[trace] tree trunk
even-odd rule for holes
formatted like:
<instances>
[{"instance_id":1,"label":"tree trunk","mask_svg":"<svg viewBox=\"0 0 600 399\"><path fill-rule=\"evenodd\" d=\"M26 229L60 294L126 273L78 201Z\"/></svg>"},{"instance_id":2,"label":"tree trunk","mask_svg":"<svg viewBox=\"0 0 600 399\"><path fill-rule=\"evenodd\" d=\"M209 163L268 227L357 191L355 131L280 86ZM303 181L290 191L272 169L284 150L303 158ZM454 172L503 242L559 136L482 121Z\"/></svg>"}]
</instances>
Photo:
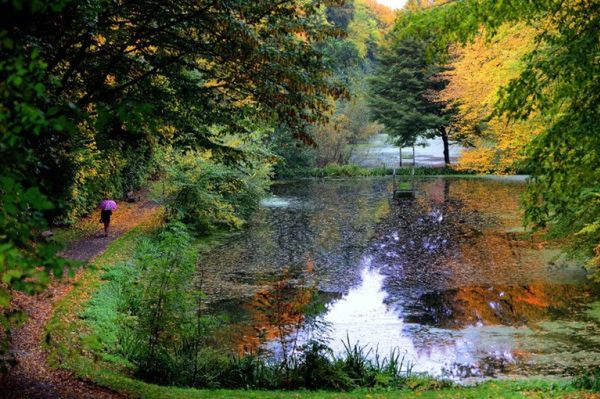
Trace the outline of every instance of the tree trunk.
<instances>
[{"instance_id":1,"label":"tree trunk","mask_svg":"<svg viewBox=\"0 0 600 399\"><path fill-rule=\"evenodd\" d=\"M412 150L412 164L414 168L416 165L415 150L415 146L413 143Z\"/></svg>"},{"instance_id":2,"label":"tree trunk","mask_svg":"<svg viewBox=\"0 0 600 399\"><path fill-rule=\"evenodd\" d=\"M400 147L399 145L399 167L402 168L403 166L402 149L401 145Z\"/></svg>"},{"instance_id":3,"label":"tree trunk","mask_svg":"<svg viewBox=\"0 0 600 399\"><path fill-rule=\"evenodd\" d=\"M444 160L446 165L450 165L449 146L449 141L446 129L445 127L441 127L440 130L444 148L443 153L444 151Z\"/></svg>"}]
</instances>

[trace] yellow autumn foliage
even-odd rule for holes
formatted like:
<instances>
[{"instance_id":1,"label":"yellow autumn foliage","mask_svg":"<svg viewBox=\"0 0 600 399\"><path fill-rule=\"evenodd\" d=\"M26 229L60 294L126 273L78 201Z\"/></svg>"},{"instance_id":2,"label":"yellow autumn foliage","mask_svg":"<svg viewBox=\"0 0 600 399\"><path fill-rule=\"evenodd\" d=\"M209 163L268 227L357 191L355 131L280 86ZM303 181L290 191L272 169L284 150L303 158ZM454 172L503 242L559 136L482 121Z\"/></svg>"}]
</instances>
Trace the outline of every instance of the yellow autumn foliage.
<instances>
[{"instance_id":1,"label":"yellow autumn foliage","mask_svg":"<svg viewBox=\"0 0 600 399\"><path fill-rule=\"evenodd\" d=\"M489 172L506 173L515 172L518 167L518 162L524 159L523 148L537 134L541 131L542 125L540 118L534 117L526 121L510 121L503 117L490 117L498 98L499 89L518 76L522 67L521 58L533 49L535 30L524 25L503 26L492 40L487 40L484 33L473 42L462 48L454 49L455 58L451 63L452 71L446 72L451 82L441 95L443 101L458 101L458 121L453 127L454 135L464 138L472 147L464 151L456 167L461 170L470 170L482 173Z\"/></svg>"},{"instance_id":2,"label":"yellow autumn foliage","mask_svg":"<svg viewBox=\"0 0 600 399\"><path fill-rule=\"evenodd\" d=\"M356 0L354 3L354 16L348 27L348 39L354 43L361 57L366 57L368 53L369 44L380 43L383 39L386 32L391 28L395 18L395 14L393 10L372 0Z\"/></svg>"}]
</instances>

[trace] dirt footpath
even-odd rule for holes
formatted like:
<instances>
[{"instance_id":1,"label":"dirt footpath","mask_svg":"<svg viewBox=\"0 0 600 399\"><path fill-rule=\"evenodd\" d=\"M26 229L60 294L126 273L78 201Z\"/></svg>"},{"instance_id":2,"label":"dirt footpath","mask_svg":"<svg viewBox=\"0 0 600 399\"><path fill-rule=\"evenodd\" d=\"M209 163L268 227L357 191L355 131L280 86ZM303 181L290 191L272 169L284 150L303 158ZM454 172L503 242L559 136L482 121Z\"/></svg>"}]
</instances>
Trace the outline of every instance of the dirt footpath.
<instances>
[{"instance_id":1,"label":"dirt footpath","mask_svg":"<svg viewBox=\"0 0 600 399\"><path fill-rule=\"evenodd\" d=\"M44 399L49 398L92 398L96 399L109 398L122 398L122 395L76 378L66 370L55 370L47 366L47 355L41 345L45 326L52 315L55 304L67 295L83 274L81 269L72 277L52 282L46 291L35 296L29 296L19 293L15 294L13 303L27 313L28 317L27 321L21 328L14 330L10 352L18 362L0 382L0 398ZM98 227L97 232L91 233L71 243L61 255L70 259L89 262L104 252L111 242L151 217L159 208L157 203L148 200L132 204L123 204L113 215L109 237L105 238L101 224L97 223ZM88 222L92 222L99 217L95 213Z\"/></svg>"}]
</instances>

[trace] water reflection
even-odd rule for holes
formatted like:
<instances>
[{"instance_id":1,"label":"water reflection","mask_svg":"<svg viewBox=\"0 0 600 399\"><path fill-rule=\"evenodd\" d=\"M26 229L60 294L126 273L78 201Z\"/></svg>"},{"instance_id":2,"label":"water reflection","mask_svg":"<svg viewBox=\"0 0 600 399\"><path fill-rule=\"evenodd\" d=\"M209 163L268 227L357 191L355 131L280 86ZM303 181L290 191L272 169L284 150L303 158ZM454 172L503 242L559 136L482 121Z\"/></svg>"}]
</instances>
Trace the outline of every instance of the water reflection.
<instances>
[{"instance_id":1,"label":"water reflection","mask_svg":"<svg viewBox=\"0 0 600 399\"><path fill-rule=\"evenodd\" d=\"M486 339L482 341L480 328L468 328L458 333L434 329L425 330L417 324L411 323L403 317L403 309L385 305L386 294L383 287L384 276L380 274L376 268L372 268L371 259L365 257L361 285L350 290L342 299L331 304L322 320L331 326L329 333L330 345L335 352L342 352L344 348L343 344L349 337L352 342L356 341L375 349L384 356L398 349L413 366L413 370L438 375L469 377L494 375L498 368L512 362L510 342ZM418 335L422 339L414 339Z\"/></svg>"},{"instance_id":2,"label":"water reflection","mask_svg":"<svg viewBox=\"0 0 600 399\"><path fill-rule=\"evenodd\" d=\"M325 292L343 292L360 281L360 270L357 266L378 219L389 213L389 203L386 193L392 185L388 179L363 180L359 185L347 180L331 181L303 181L273 186L273 192L279 204L283 198L291 206L271 206L271 201L255 214L246 230L209 253L201 260L200 269L206 277L202 288L209 297L221 299L250 298L268 282L281 277L283 271L288 270L293 274L299 275L305 273L307 261L313 262L314 270L305 278L318 282L318 288Z\"/></svg>"},{"instance_id":3,"label":"water reflection","mask_svg":"<svg viewBox=\"0 0 600 399\"><path fill-rule=\"evenodd\" d=\"M415 200L391 201L391 181L386 179L323 181L307 181L278 185L273 190L276 197L264 203L247 230L206 256L201 265L202 272L210 277L203 288L213 300L213 307L231 315L230 340L242 350L272 349L277 332L265 306L257 306L257 298L273 295L273 285L285 278L287 305L300 310L287 335L306 339L307 333L298 328L310 318L310 324L327 333L333 350L341 350L346 336L377 348L383 356L393 348L400 348L415 365L416 370L463 379L511 373L528 374L562 374L582 364L590 365L599 363L598 321L586 316L585 305L595 298L594 290L585 285L584 270L557 258L559 251L521 229L518 199L524 186L522 182L496 180L435 178L419 181ZM311 287L316 294L307 303L306 288Z\"/></svg>"}]
</instances>

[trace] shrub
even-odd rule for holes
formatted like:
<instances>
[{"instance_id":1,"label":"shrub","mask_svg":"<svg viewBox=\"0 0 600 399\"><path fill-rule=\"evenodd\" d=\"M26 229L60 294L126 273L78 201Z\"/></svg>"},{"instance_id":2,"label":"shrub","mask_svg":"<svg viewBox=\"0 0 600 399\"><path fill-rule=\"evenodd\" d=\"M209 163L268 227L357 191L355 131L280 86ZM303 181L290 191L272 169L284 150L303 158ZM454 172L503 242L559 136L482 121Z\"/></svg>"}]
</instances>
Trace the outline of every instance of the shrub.
<instances>
[{"instance_id":1,"label":"shrub","mask_svg":"<svg viewBox=\"0 0 600 399\"><path fill-rule=\"evenodd\" d=\"M270 172L270 165L261 166L257 165L234 168L211 160L210 154L192 151L185 153L175 154L173 164L167 169L168 179L173 188L167 207L167 215L172 220L178 220L193 227L198 233L205 234L217 228L239 228L243 225L245 220L256 207L269 184Z\"/></svg>"},{"instance_id":2,"label":"shrub","mask_svg":"<svg viewBox=\"0 0 600 399\"><path fill-rule=\"evenodd\" d=\"M198 295L194 286L194 277L196 269L196 252L191 244L192 239L183 224L173 223L166 226L156 239L141 241L135 260L137 276L125 291L127 311L133 316L129 335L126 340L127 356L136 367L137 375L154 382L167 383L171 382L181 369L176 354L177 346L194 335L197 328L196 311L196 299Z\"/></svg>"},{"instance_id":3,"label":"shrub","mask_svg":"<svg viewBox=\"0 0 600 399\"><path fill-rule=\"evenodd\" d=\"M582 372L577 376L573 380L573 384L576 388L590 390L596 392L600 392L600 367L589 371Z\"/></svg>"},{"instance_id":4,"label":"shrub","mask_svg":"<svg viewBox=\"0 0 600 399\"><path fill-rule=\"evenodd\" d=\"M312 341L301 348L297 363L293 369L293 374L296 380L292 385L296 388L304 388L312 390L322 389L344 391L350 390L358 386L342 366L342 362L336 362L331 349L322 343Z\"/></svg>"}]
</instances>

